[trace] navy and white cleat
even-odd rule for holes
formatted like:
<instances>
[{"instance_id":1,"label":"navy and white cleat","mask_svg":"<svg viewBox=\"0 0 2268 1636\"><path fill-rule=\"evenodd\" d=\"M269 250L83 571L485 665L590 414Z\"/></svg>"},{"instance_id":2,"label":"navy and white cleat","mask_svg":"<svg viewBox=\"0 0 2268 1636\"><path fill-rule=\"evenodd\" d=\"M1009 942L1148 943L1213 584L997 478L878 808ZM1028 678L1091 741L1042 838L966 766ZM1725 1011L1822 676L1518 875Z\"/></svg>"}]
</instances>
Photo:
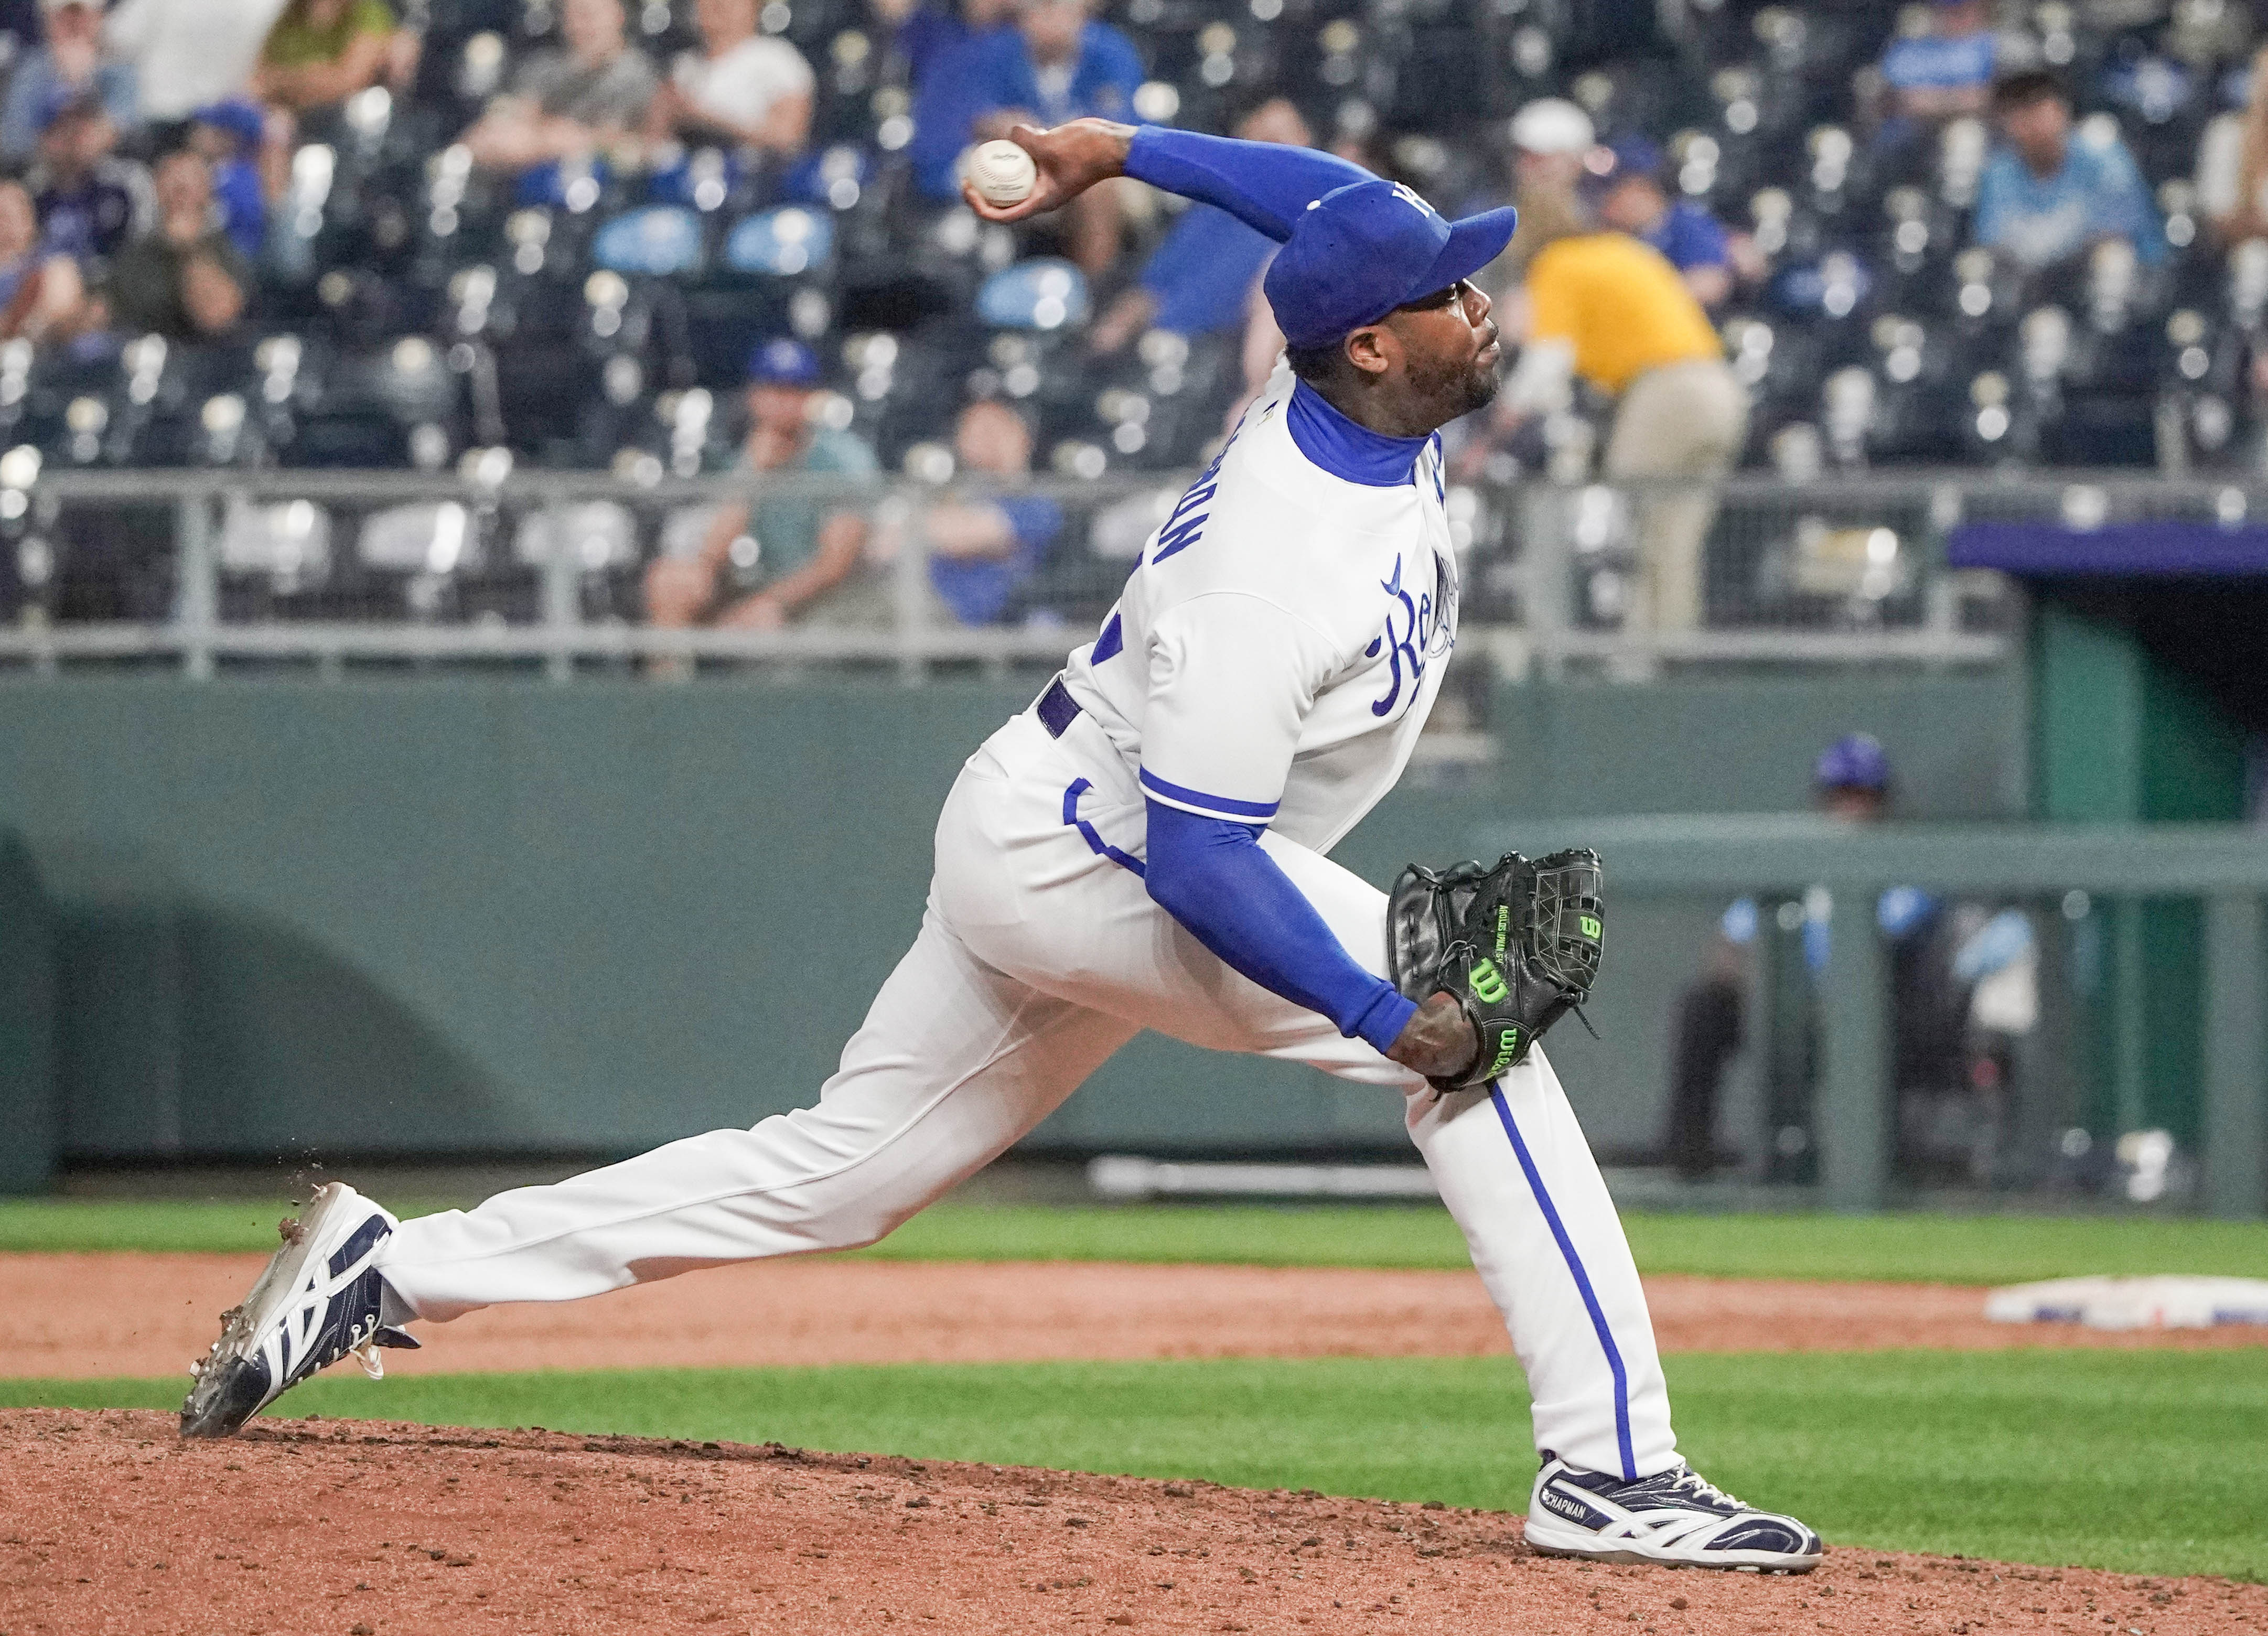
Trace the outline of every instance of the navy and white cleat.
<instances>
[{"instance_id":1,"label":"navy and white cleat","mask_svg":"<svg viewBox=\"0 0 2268 1636\"><path fill-rule=\"evenodd\" d=\"M1527 1543L1539 1553L1612 1562L1785 1573L1808 1573L1820 1562L1824 1547L1817 1534L1793 1517L1756 1510L1713 1486L1686 1465L1632 1482L1574 1467L1549 1455L1535 1484L1525 1529Z\"/></svg>"},{"instance_id":2,"label":"navy and white cleat","mask_svg":"<svg viewBox=\"0 0 2268 1636\"><path fill-rule=\"evenodd\" d=\"M195 1383L181 1411L180 1431L185 1438L227 1437L285 1390L352 1352L374 1380L384 1373L375 1348L418 1346L406 1332L380 1324L381 1278L373 1263L378 1248L398 1224L394 1217L341 1183L320 1187L297 1219L279 1225L284 1241L241 1304L223 1315L222 1332L206 1357L191 1365Z\"/></svg>"}]
</instances>

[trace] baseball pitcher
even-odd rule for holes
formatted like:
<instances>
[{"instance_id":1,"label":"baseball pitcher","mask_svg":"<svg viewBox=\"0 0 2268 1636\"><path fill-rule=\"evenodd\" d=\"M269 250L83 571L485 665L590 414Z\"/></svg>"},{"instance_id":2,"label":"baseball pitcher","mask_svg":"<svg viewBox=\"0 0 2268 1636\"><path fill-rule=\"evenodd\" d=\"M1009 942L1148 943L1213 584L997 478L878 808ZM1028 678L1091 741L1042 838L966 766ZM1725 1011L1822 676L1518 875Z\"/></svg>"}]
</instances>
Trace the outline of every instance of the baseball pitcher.
<instances>
[{"instance_id":1,"label":"baseball pitcher","mask_svg":"<svg viewBox=\"0 0 2268 1636\"><path fill-rule=\"evenodd\" d=\"M567 1301L729 1262L871 1244L1004 1152L1144 1028L1209 1048L1295 1059L1404 1098L1407 1127L1502 1315L1530 1387L1542 1462L1526 1536L1539 1551L1615 1560L1805 1572L1823 1549L1808 1526L1734 1500L1681 1461L1642 1288L1612 1203L1538 1036L1587 992L1604 937L1600 867L1588 852L1406 873L1390 897L1329 860L1329 851L1396 782L1429 713L1454 641L1458 597L1437 429L1491 402L1500 356L1488 299L1470 284L1513 233L1510 209L1449 223L1411 190L1309 151L1085 120L1015 135L1039 172L1030 196L1011 206L970 202L990 220L1020 220L1121 174L1227 210L1281 244L1263 287L1288 346L1272 380L1152 538L1095 638L967 761L937 822L933 880L920 931L813 1105L744 1130L715 1131L564 1182L403 1222L340 1183L322 1189L196 1372L184 1434L225 1436L291 1386L347 1354L417 1344L404 1330L501 1302Z\"/></svg>"}]
</instances>

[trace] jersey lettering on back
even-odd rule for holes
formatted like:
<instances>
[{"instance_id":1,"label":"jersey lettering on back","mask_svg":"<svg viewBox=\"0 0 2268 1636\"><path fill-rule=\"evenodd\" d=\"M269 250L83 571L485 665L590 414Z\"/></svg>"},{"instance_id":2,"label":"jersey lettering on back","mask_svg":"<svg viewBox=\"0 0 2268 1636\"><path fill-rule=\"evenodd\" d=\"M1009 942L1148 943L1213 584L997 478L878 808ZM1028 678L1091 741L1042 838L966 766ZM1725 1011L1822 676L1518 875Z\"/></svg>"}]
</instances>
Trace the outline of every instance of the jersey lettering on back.
<instances>
[{"instance_id":1,"label":"jersey lettering on back","mask_svg":"<svg viewBox=\"0 0 2268 1636\"><path fill-rule=\"evenodd\" d=\"M1184 493L1159 532L1159 545L1150 560L1152 565L1164 561L1198 541L1210 513L1198 508L1208 505L1217 492L1219 473L1234 438L1233 434L1188 491Z\"/></svg>"}]
</instances>

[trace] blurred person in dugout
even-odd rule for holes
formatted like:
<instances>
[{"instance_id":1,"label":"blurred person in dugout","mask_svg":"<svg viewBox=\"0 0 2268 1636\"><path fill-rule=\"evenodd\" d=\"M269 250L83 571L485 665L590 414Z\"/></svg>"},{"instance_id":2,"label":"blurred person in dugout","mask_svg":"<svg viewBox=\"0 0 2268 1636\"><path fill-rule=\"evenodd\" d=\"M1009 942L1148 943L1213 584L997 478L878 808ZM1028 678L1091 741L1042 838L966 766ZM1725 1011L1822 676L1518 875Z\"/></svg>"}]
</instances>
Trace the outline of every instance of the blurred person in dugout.
<instances>
[{"instance_id":1,"label":"blurred person in dugout","mask_svg":"<svg viewBox=\"0 0 2268 1636\"><path fill-rule=\"evenodd\" d=\"M1898 1096L1898 1160L1908 1175L1990 1182L2011 1126L2014 1063L2037 1016L2036 963L2029 920L2020 910L1948 903L1914 886L1893 886L1876 900L1876 926L1888 945L1893 1082ZM1831 897L1819 887L1774 905L1745 896L1727 906L1700 974L1680 997L1674 1013L1667 1152L1680 1176L1705 1180L1719 1163L1716 1130L1725 1070L1744 1043L1749 962L1769 912L1782 929L1798 932L1806 985L1815 984L1829 968ZM1878 739L1852 733L1826 747L1812 770L1815 805L1839 823L1873 824L1890 816L1894 787L1891 764ZM1774 1146L1784 1160L1808 1153L1809 1134L1784 1105L1774 1108ZM1800 1091L1808 1092L1816 1060L1814 1020L1808 1013L1794 1020L1800 1031Z\"/></svg>"},{"instance_id":2,"label":"blurred person in dugout","mask_svg":"<svg viewBox=\"0 0 2268 1636\"><path fill-rule=\"evenodd\" d=\"M1749 402L1703 308L1678 271L1660 251L1624 232L1598 230L1587 216L1571 216L1540 233L1521 284L1497 310L1505 337L1521 344L1521 355L1482 433L1459 459L1470 470L1532 417L1569 409L1576 377L1616 402L1602 467L1605 477L1645 484L1633 497L1639 572L1625 628L1632 630L1690 631L1705 623L1703 548L1718 506L1712 484L1737 461L1746 441Z\"/></svg>"},{"instance_id":3,"label":"blurred person in dugout","mask_svg":"<svg viewBox=\"0 0 2268 1636\"><path fill-rule=\"evenodd\" d=\"M1911 10L1901 15L1897 32L1886 47L1874 77L1871 112L1878 122L1877 142L1885 149L1909 149L1926 140L1948 120L1984 113L2002 53L1985 0L1934 0L1911 26Z\"/></svg>"},{"instance_id":4,"label":"blurred person in dugout","mask_svg":"<svg viewBox=\"0 0 2268 1636\"><path fill-rule=\"evenodd\" d=\"M815 496L764 492L760 483L753 497L718 507L691 549L681 554L667 550L648 567L644 588L649 623L657 627L776 630L790 623L865 622L865 587L860 584L870 531L865 509ZM873 453L862 438L821 421L821 366L809 347L782 337L759 346L750 358L746 402L750 424L734 472L747 475L827 474L850 477L868 477L879 469ZM656 665L657 675L684 674L681 663Z\"/></svg>"}]
</instances>

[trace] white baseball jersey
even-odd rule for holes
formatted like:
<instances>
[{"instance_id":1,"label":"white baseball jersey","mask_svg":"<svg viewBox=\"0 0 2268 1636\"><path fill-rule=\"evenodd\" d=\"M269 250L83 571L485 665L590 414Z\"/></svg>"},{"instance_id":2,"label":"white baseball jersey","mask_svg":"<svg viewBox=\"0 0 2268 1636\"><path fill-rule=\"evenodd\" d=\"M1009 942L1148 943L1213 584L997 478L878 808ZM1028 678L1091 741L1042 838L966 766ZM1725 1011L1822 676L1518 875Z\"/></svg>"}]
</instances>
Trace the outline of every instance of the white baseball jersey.
<instances>
[{"instance_id":1,"label":"white baseball jersey","mask_svg":"<svg viewBox=\"0 0 2268 1636\"><path fill-rule=\"evenodd\" d=\"M740 1131L715 1131L552 1187L513 1190L478 1207L406 1220L379 1253L391 1322L447 1318L497 1301L567 1300L721 1262L870 1243L976 1170L1046 1117L1106 1058L1145 1028L1208 1048L1295 1060L1404 1099L1408 1130L1466 1236L1529 1380L1537 1446L1588 1469L1637 1478L1677 1463L1667 1393L1635 1265L1573 1111L1540 1048L1488 1089L1444 1096L1324 1017L1232 971L1150 896L1143 799L1270 829L1257 842L1354 962L1375 976L1385 969L1385 895L1322 855L1393 785L1431 706L1453 641L1457 598L1437 441L1379 438L1300 394L1282 371L1153 540L1097 641L1073 657L1065 681L1084 717L1052 726L1035 708L1010 720L968 761L939 815L931 896L917 940L881 990L816 1104Z\"/></svg>"},{"instance_id":2,"label":"white baseball jersey","mask_svg":"<svg viewBox=\"0 0 2268 1636\"><path fill-rule=\"evenodd\" d=\"M1439 438L1389 439L1362 431L1314 399L1297 405L1304 435L1294 436L1294 377L1282 365L1223 450L1153 536L1097 640L1072 655L1064 676L1071 697L1100 724L1145 797L1204 815L1270 825L1286 838L1327 851L1395 784L1432 706L1454 641L1457 596ZM1399 481L1375 481L1400 460L1408 461Z\"/></svg>"}]
</instances>

